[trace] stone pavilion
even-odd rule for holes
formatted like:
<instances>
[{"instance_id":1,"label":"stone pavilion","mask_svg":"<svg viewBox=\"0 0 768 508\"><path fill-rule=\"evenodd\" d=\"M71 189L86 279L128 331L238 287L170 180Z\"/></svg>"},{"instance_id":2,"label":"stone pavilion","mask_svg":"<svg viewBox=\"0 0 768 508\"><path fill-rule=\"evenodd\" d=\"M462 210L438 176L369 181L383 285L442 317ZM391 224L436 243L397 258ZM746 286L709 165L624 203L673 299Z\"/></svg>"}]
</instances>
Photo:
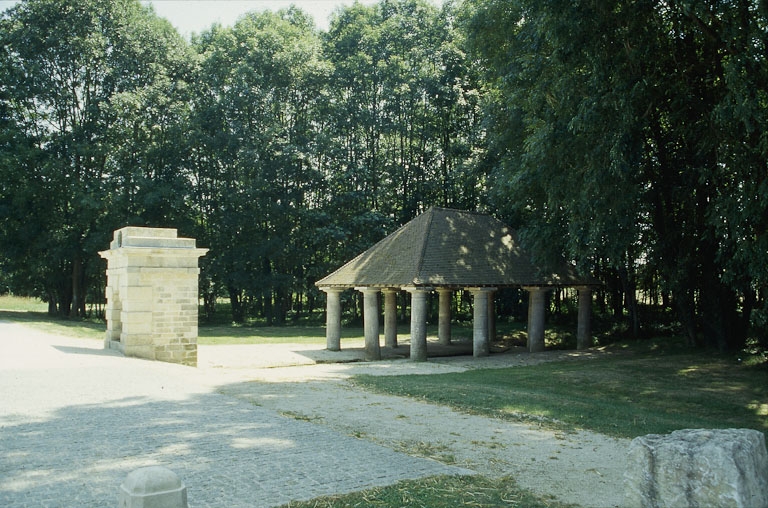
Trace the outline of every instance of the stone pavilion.
<instances>
[{"instance_id":1,"label":"stone pavilion","mask_svg":"<svg viewBox=\"0 0 768 508\"><path fill-rule=\"evenodd\" d=\"M491 331L494 327L493 302L494 292L505 287L520 288L529 292L527 350L535 352L544 350L545 293L556 287L578 288L579 300L577 347L583 349L590 346L591 290L600 284L595 278L578 276L575 271L564 263L562 269L556 272L547 272L534 265L529 254L521 249L516 233L498 220L486 214L432 207L315 284L327 294L327 350L340 351L341 317L340 293L351 288L362 293L366 360L381 359L379 320L379 294L384 294L384 337L386 346L397 346L397 322L396 295L399 290L408 291L411 299L411 360L424 362L427 357L427 335L426 330L427 296L434 291L439 294L438 341L442 344L451 344L451 298L453 291L468 290L473 298L473 356L488 356Z\"/></svg>"}]
</instances>

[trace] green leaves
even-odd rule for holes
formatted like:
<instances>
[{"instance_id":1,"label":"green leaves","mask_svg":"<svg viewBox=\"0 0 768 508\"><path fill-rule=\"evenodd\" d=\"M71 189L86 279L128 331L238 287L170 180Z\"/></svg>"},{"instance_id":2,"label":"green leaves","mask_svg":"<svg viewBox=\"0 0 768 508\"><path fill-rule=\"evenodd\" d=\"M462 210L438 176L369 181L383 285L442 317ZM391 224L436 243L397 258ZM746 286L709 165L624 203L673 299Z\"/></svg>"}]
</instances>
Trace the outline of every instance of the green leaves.
<instances>
[{"instance_id":1,"label":"green leaves","mask_svg":"<svg viewBox=\"0 0 768 508\"><path fill-rule=\"evenodd\" d=\"M587 268L598 265L641 273L649 280L660 276L665 288L671 290L684 315L700 314L702 327L690 319L683 319L692 338L703 331L705 342L736 347L744 340L743 329L734 323L735 308L717 310L717 302L734 301L765 285L763 267L754 262L768 253L752 251L745 223L761 224L766 209L756 189L765 178L766 153L762 138L754 128L766 114L765 87L765 14L752 2L715 2L706 4L613 1L545 2L482 0L470 18L470 40L478 56L488 63L486 81L496 89L487 117L490 122L490 153L499 157L496 181L498 202L515 202L508 214L526 217L526 237L538 252L560 252ZM723 315L715 327L707 325L712 312ZM748 308L741 319L749 320Z\"/></svg>"}]
</instances>

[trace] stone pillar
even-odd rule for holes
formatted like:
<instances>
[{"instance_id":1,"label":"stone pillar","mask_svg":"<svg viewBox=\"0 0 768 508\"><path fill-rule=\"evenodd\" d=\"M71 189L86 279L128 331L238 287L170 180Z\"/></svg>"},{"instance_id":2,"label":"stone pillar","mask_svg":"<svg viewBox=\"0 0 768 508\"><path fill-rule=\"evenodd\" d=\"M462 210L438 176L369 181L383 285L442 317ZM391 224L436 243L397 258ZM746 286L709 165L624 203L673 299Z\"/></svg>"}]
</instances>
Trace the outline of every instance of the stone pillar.
<instances>
[{"instance_id":1,"label":"stone pillar","mask_svg":"<svg viewBox=\"0 0 768 508\"><path fill-rule=\"evenodd\" d=\"M488 307L488 294L496 290L496 288L480 287L476 288L468 288L473 297L473 357L483 357L489 355L489 331L488 326L489 322Z\"/></svg>"},{"instance_id":2,"label":"stone pillar","mask_svg":"<svg viewBox=\"0 0 768 508\"><path fill-rule=\"evenodd\" d=\"M397 335L397 295L398 289L394 288L387 288L382 290L384 297L384 326L385 346L391 348L398 348Z\"/></svg>"},{"instance_id":3,"label":"stone pillar","mask_svg":"<svg viewBox=\"0 0 768 508\"><path fill-rule=\"evenodd\" d=\"M367 287L354 288L361 292L364 298L363 306L364 313L363 317L364 321L364 332L365 338L364 359L367 361L376 361L381 360L381 351L379 339L379 303L378 299L379 291L377 288Z\"/></svg>"},{"instance_id":4,"label":"stone pillar","mask_svg":"<svg viewBox=\"0 0 768 508\"><path fill-rule=\"evenodd\" d=\"M494 341L496 338L496 328L495 295L495 291L487 292L488 302L488 331L489 341Z\"/></svg>"},{"instance_id":5,"label":"stone pillar","mask_svg":"<svg viewBox=\"0 0 768 508\"><path fill-rule=\"evenodd\" d=\"M411 326L410 324L411 340L410 359L413 361L427 361L427 330L426 326L427 304L427 296L432 290L432 288L420 287L410 287L405 288L411 295Z\"/></svg>"},{"instance_id":6,"label":"stone pillar","mask_svg":"<svg viewBox=\"0 0 768 508\"><path fill-rule=\"evenodd\" d=\"M541 287L528 287L523 288L529 292L528 316L528 339L527 348L529 352L539 352L544 351L545 345L544 339L545 325L545 295L549 288Z\"/></svg>"},{"instance_id":7,"label":"stone pillar","mask_svg":"<svg viewBox=\"0 0 768 508\"><path fill-rule=\"evenodd\" d=\"M451 345L451 298L453 294L453 290L449 288L438 288L437 290L439 297L439 310L438 333L438 342L443 345Z\"/></svg>"},{"instance_id":8,"label":"stone pillar","mask_svg":"<svg viewBox=\"0 0 768 508\"><path fill-rule=\"evenodd\" d=\"M198 307L198 258L206 253L208 249L197 249L195 239L177 237L176 229L127 227L115 231L109 250L98 253L108 261L106 294L107 298L106 316L108 321L104 347L117 349L126 355L193 366L197 365Z\"/></svg>"},{"instance_id":9,"label":"stone pillar","mask_svg":"<svg viewBox=\"0 0 768 508\"><path fill-rule=\"evenodd\" d=\"M328 287L319 288L326 293L326 349L330 351L340 351L341 329L341 310L340 295L343 290L342 288Z\"/></svg>"},{"instance_id":10,"label":"stone pillar","mask_svg":"<svg viewBox=\"0 0 768 508\"><path fill-rule=\"evenodd\" d=\"M582 350L591 347L591 306L592 302L591 291L591 287L578 287L578 313L577 336L577 349Z\"/></svg>"}]
</instances>

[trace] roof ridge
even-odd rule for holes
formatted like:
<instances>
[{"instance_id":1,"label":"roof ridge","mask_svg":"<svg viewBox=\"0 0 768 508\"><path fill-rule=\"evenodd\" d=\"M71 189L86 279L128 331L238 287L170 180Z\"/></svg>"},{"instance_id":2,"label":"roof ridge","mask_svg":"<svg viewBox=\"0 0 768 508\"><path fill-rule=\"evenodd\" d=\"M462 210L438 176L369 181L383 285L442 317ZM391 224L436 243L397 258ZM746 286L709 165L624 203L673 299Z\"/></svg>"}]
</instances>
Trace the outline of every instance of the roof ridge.
<instances>
[{"instance_id":1,"label":"roof ridge","mask_svg":"<svg viewBox=\"0 0 768 508\"><path fill-rule=\"evenodd\" d=\"M435 215L435 207L431 207L424 213L430 215L427 219L426 229L422 239L422 245L419 253L418 262L416 269L415 277L413 281L414 285L420 283L421 275L424 263L427 246L429 244L428 239L431 233L431 228Z\"/></svg>"},{"instance_id":2,"label":"roof ridge","mask_svg":"<svg viewBox=\"0 0 768 508\"><path fill-rule=\"evenodd\" d=\"M458 208L445 207L437 206L430 206L427 211L434 210L453 212L457 212L470 214L481 215L488 215L490 214L475 210L466 210Z\"/></svg>"}]
</instances>

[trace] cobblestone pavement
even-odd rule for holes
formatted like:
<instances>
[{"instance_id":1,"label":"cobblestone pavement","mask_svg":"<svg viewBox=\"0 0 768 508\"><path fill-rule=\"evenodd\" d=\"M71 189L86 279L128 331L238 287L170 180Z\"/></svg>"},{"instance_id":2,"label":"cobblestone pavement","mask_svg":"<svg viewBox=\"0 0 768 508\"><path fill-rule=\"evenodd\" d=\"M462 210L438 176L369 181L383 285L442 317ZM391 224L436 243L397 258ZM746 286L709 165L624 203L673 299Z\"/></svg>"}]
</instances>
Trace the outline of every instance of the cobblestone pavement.
<instances>
[{"instance_id":1,"label":"cobblestone pavement","mask_svg":"<svg viewBox=\"0 0 768 508\"><path fill-rule=\"evenodd\" d=\"M465 473L469 471L414 457L335 432L327 427L287 417L249 402L224 394L244 381L242 374L124 358L118 353L103 350L100 341L72 339L44 334L16 324L0 322L0 506L7 508L26 507L97 507L116 506L119 486L130 471L143 466L164 465L178 474L188 487L189 507L267 507L328 494L347 492L429 475Z\"/></svg>"}]
</instances>

